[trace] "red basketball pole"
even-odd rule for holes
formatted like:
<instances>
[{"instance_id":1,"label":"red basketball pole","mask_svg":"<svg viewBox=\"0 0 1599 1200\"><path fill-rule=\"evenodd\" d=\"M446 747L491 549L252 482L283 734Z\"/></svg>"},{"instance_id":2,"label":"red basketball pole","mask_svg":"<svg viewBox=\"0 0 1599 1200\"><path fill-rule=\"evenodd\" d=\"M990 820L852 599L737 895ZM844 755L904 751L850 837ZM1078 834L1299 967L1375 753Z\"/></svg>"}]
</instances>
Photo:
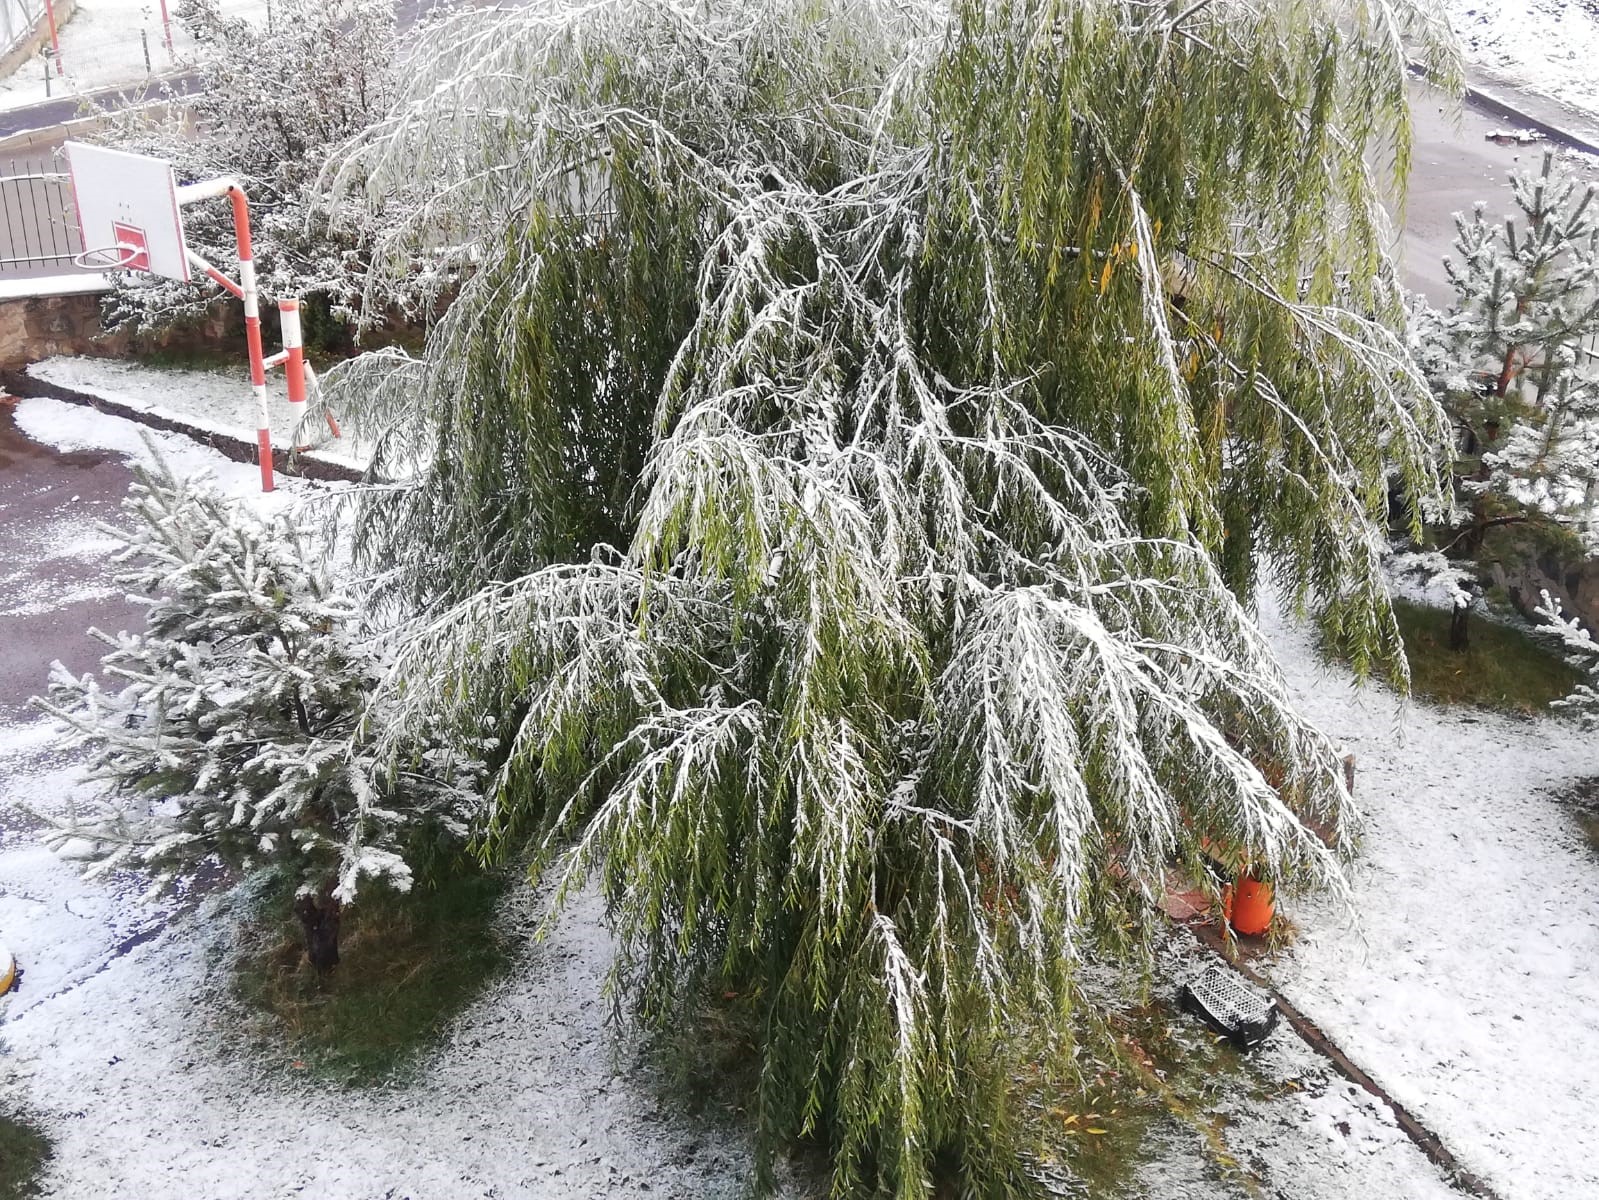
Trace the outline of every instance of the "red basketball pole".
<instances>
[{"instance_id":1,"label":"red basketball pole","mask_svg":"<svg viewBox=\"0 0 1599 1200\"><path fill-rule=\"evenodd\" d=\"M222 285L242 298L245 311L245 328L252 388L256 399L258 452L263 492L274 491L270 423L265 384L265 368L260 325L258 293L253 258L247 194L235 179L224 177L202 183L182 186L177 189L178 204L183 205L226 195L231 202L238 255L239 281L235 287L225 277ZM199 263L209 278L216 279L222 274L199 259Z\"/></svg>"},{"instance_id":2,"label":"red basketball pole","mask_svg":"<svg viewBox=\"0 0 1599 1200\"><path fill-rule=\"evenodd\" d=\"M170 56L173 50L173 45L171 27L168 11L167 0L160 0L160 8L165 44Z\"/></svg>"}]
</instances>

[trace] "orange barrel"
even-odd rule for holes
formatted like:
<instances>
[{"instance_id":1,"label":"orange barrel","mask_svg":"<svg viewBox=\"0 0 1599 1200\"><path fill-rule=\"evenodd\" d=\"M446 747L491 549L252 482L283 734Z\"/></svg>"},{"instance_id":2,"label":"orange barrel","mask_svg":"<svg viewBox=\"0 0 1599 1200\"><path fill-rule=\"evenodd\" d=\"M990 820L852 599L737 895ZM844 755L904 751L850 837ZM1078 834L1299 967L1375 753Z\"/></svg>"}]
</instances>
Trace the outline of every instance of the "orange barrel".
<instances>
[{"instance_id":1,"label":"orange barrel","mask_svg":"<svg viewBox=\"0 0 1599 1200\"><path fill-rule=\"evenodd\" d=\"M1240 878L1236 885L1224 889L1222 899L1223 915L1237 933L1249 936L1261 935L1268 930L1274 914L1273 892L1270 885L1262 883L1247 874Z\"/></svg>"}]
</instances>

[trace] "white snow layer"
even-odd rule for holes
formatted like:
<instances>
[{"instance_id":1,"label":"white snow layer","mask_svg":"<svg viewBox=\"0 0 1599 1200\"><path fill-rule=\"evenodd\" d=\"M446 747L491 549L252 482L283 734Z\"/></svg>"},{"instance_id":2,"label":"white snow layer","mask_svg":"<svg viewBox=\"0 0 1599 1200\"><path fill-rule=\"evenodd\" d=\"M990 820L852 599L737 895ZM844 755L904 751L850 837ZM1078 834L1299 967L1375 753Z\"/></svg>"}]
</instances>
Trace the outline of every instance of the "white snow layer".
<instances>
[{"instance_id":1,"label":"white snow layer","mask_svg":"<svg viewBox=\"0 0 1599 1200\"><path fill-rule=\"evenodd\" d=\"M153 367L129 360L75 356L52 357L29 365L25 371L34 378L183 424L202 433L221 433L254 444L258 419L257 403L248 381L248 372L241 349L240 369L233 373ZM298 432L318 447L312 456L362 470L371 451L359 441L357 432L345 426L338 441L331 439L325 426L307 421L312 427ZM282 372L276 369L267 374L268 408L274 447L287 447L295 433Z\"/></svg>"},{"instance_id":2,"label":"white snow layer","mask_svg":"<svg viewBox=\"0 0 1599 1200\"><path fill-rule=\"evenodd\" d=\"M1599 114L1599 6L1579 0L1445 0L1449 18L1468 58L1496 75L1595 116Z\"/></svg>"},{"instance_id":3,"label":"white snow layer","mask_svg":"<svg viewBox=\"0 0 1599 1200\"><path fill-rule=\"evenodd\" d=\"M1301 935L1271 972L1285 993L1397 1099L1431 1127L1467 1168L1489 1181L1506 1200L1538 1200L1599 1195L1599 1161L1593 1153L1594 1107L1599 1088L1599 856L1586 843L1571 809L1552 793L1599 773L1592 737L1555 718L1526 719L1413 704L1403 714L1391 694L1375 688L1357 695L1342 672L1321 667L1308 632L1268 609L1262 616L1305 714L1358 759L1356 796L1371 822L1353 880L1358 909L1355 929L1325 910L1295 911Z\"/></svg>"},{"instance_id":4,"label":"white snow layer","mask_svg":"<svg viewBox=\"0 0 1599 1200\"><path fill-rule=\"evenodd\" d=\"M144 83L150 78L182 69L196 58L196 45L177 19L178 0L167 0L166 8L171 17L172 50L167 49L158 0L80 0L70 18L58 25L61 67L39 55L26 60L9 77L0 82L0 111L44 102ZM260 23L265 20L271 0L219 0L221 12Z\"/></svg>"}]
</instances>

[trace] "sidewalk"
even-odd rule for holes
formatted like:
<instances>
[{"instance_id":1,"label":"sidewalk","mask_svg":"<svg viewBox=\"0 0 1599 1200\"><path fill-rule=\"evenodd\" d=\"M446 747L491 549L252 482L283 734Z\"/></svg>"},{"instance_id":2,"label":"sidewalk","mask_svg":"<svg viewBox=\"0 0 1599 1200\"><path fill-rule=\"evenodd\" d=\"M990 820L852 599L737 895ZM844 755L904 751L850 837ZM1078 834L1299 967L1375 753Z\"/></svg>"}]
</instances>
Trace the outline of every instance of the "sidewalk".
<instances>
[{"instance_id":1,"label":"sidewalk","mask_svg":"<svg viewBox=\"0 0 1599 1200\"><path fill-rule=\"evenodd\" d=\"M63 100L80 99L100 90L141 86L154 77L186 71L195 58L196 45L175 18L179 0L165 0L170 20L171 46L167 45L159 0L80 0L76 12L58 28L60 64L38 55L0 83L0 112ZM270 8L270 0L219 0L224 14L264 21Z\"/></svg>"}]
</instances>

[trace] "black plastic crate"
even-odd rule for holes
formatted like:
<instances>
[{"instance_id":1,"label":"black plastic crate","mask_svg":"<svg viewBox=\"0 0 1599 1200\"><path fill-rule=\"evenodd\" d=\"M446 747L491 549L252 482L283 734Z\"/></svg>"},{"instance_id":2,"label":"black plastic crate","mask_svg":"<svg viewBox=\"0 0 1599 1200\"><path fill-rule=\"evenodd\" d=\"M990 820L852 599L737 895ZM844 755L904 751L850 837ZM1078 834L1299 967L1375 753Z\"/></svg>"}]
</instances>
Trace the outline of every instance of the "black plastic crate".
<instances>
[{"instance_id":1,"label":"black plastic crate","mask_svg":"<svg viewBox=\"0 0 1599 1200\"><path fill-rule=\"evenodd\" d=\"M1248 1049L1260 1044L1275 1028L1280 1018L1280 1012L1273 998L1225 966L1214 963L1180 986L1179 1001L1182 1009L1198 1016L1241 1049Z\"/></svg>"}]
</instances>

